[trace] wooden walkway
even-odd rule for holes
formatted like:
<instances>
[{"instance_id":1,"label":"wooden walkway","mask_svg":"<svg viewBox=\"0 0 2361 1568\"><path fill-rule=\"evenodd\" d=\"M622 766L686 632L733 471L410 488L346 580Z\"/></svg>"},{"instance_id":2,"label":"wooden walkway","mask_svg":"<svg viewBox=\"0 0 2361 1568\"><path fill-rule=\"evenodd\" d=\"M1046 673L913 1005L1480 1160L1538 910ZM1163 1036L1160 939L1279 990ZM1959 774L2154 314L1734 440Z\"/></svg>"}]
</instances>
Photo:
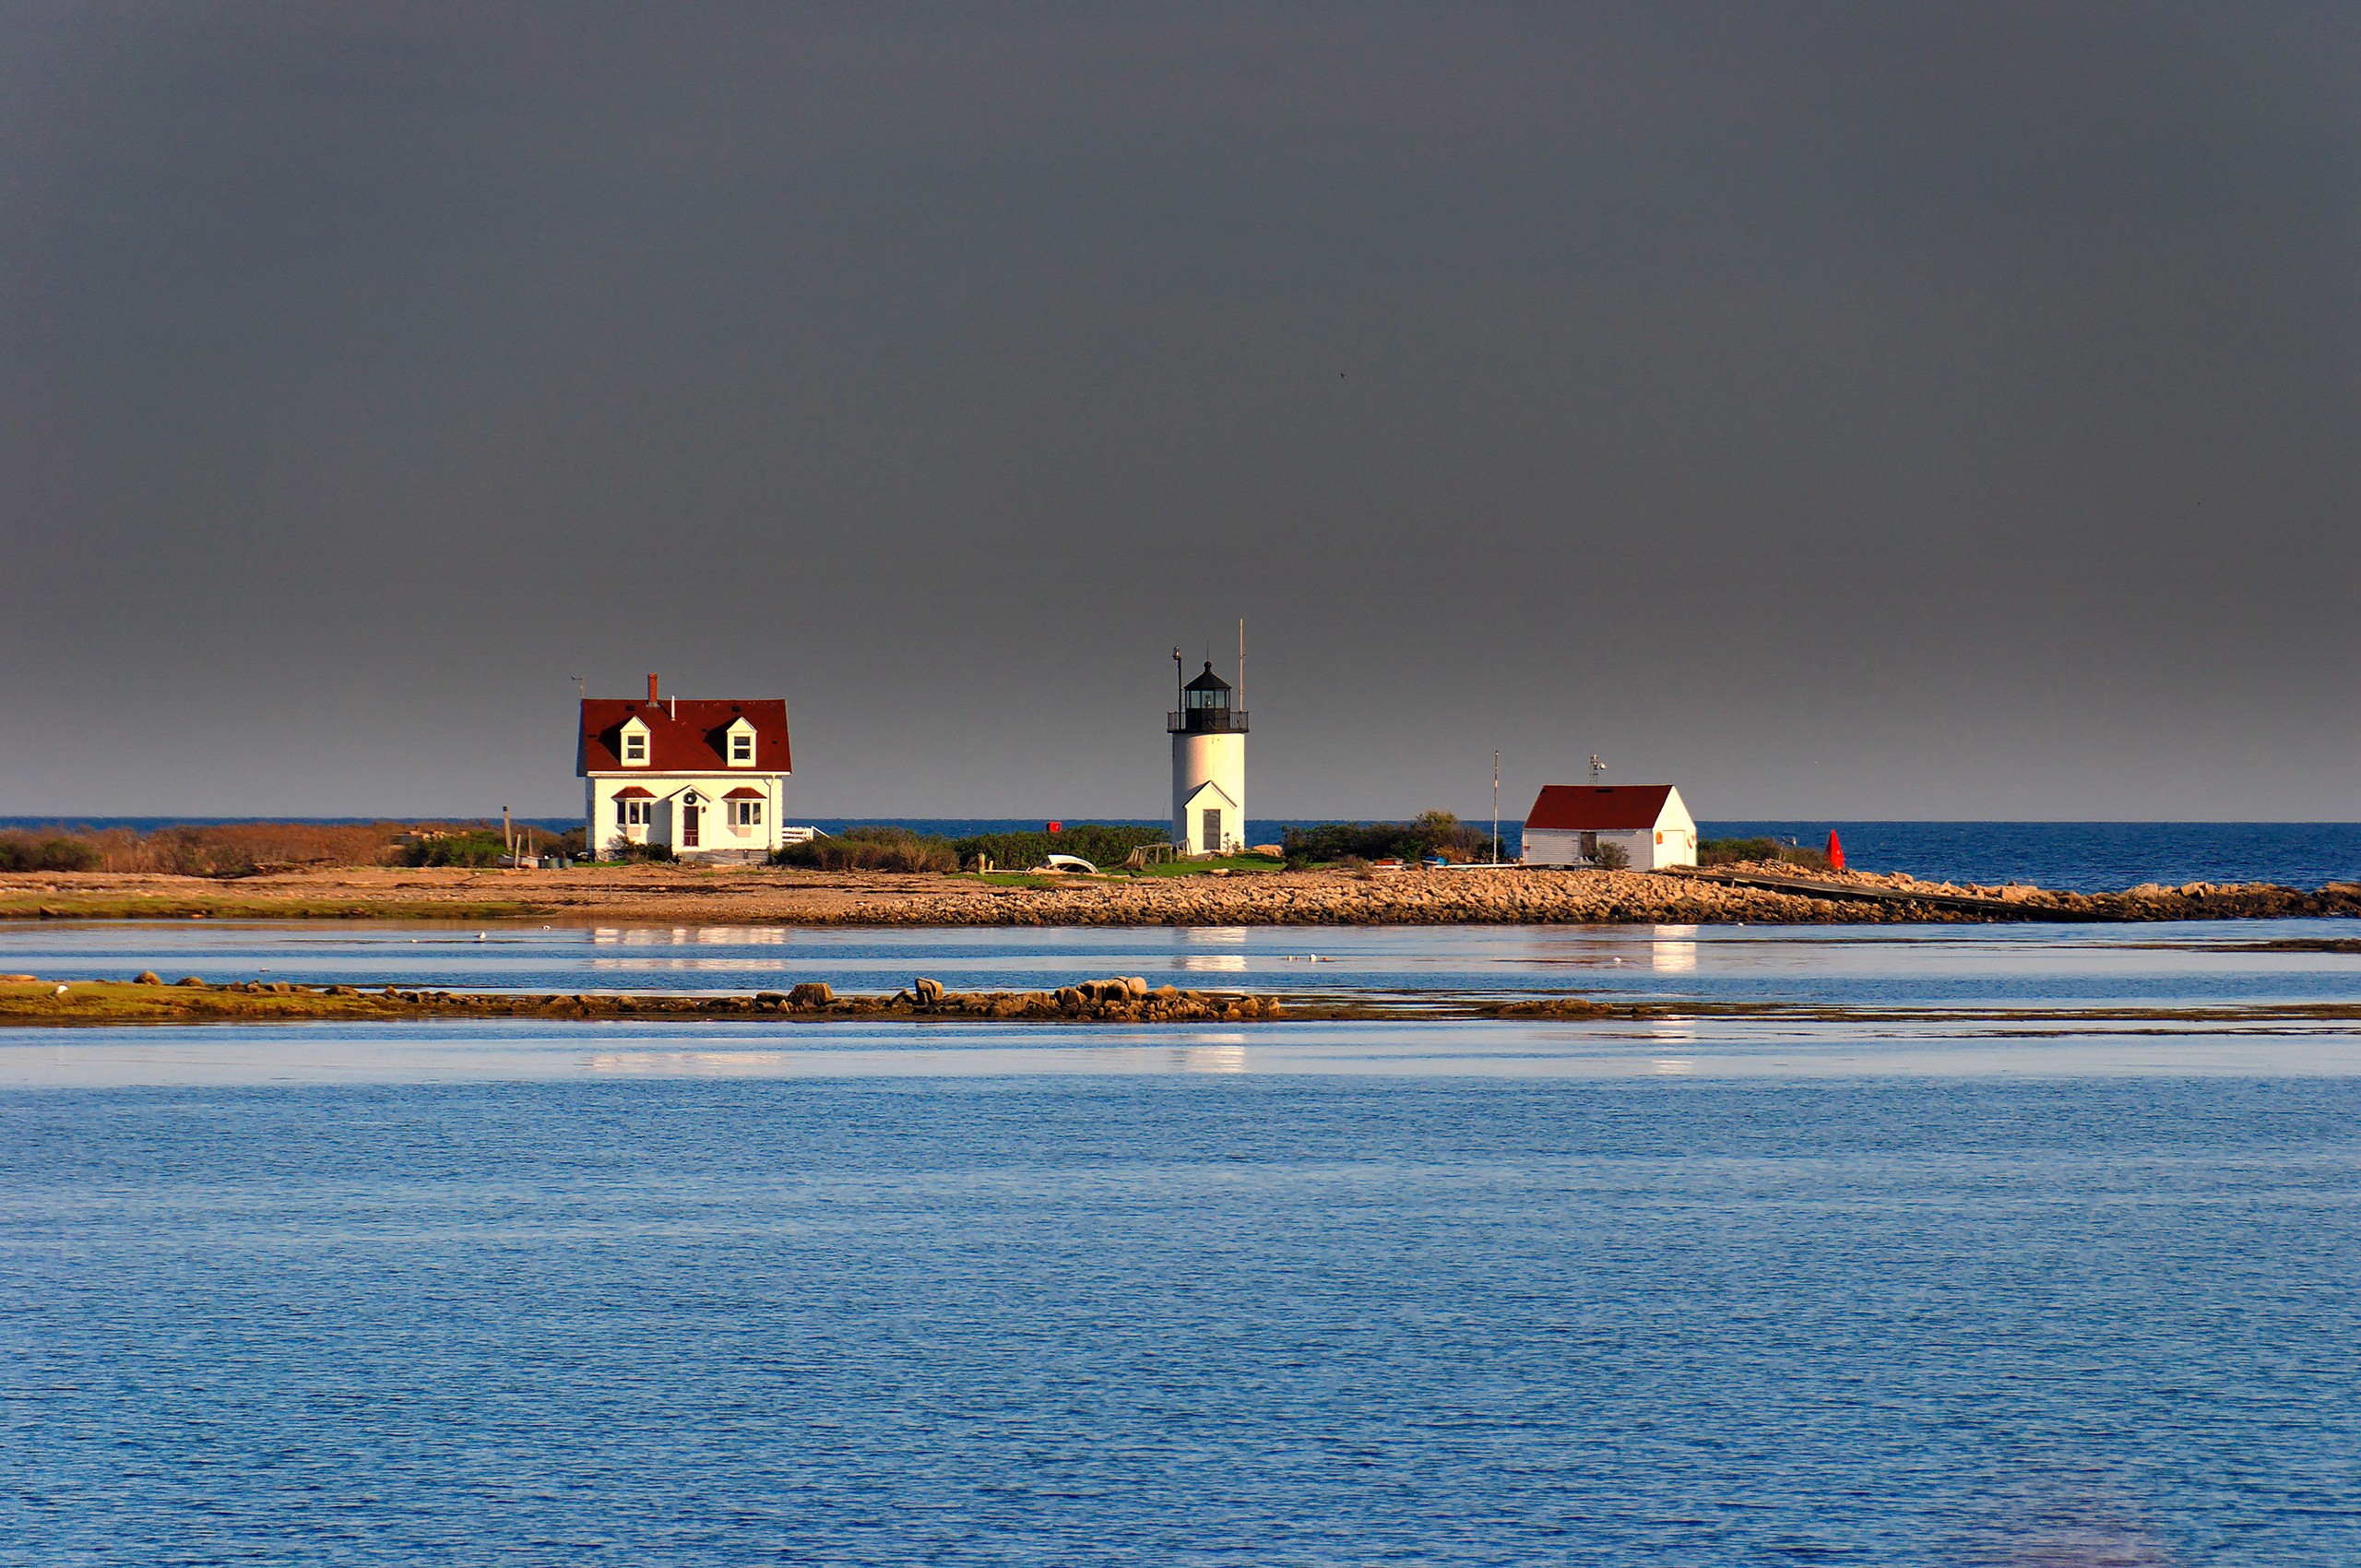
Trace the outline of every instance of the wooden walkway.
<instances>
[{"instance_id":1,"label":"wooden walkway","mask_svg":"<svg viewBox=\"0 0 2361 1568\"><path fill-rule=\"evenodd\" d=\"M2055 921L2098 921L2115 918L2096 910L2064 909L2053 905L2014 901L1976 895L1904 890L1818 881L1808 877L1771 873L1722 872L1716 869L1677 868L1662 873L1729 885L1787 893L1838 901L1951 909L2004 920Z\"/></svg>"}]
</instances>

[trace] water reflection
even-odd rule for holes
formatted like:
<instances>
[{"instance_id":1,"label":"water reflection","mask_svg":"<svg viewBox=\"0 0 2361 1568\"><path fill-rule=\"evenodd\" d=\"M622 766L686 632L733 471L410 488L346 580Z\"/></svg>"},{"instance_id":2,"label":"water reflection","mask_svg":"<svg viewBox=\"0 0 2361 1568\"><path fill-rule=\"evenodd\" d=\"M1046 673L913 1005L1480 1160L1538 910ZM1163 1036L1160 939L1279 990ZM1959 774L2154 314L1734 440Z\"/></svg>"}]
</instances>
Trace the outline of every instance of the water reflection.
<instances>
[{"instance_id":1,"label":"water reflection","mask_svg":"<svg viewBox=\"0 0 2361 1568\"><path fill-rule=\"evenodd\" d=\"M791 928L779 926L624 927L593 927L589 938L595 945L669 945L784 946L789 940Z\"/></svg>"},{"instance_id":2,"label":"water reflection","mask_svg":"<svg viewBox=\"0 0 2361 1568\"><path fill-rule=\"evenodd\" d=\"M1659 925L1654 927L1650 948L1651 968L1657 973L1686 973L1697 970L1699 958L1696 925L1677 926Z\"/></svg>"}]
</instances>

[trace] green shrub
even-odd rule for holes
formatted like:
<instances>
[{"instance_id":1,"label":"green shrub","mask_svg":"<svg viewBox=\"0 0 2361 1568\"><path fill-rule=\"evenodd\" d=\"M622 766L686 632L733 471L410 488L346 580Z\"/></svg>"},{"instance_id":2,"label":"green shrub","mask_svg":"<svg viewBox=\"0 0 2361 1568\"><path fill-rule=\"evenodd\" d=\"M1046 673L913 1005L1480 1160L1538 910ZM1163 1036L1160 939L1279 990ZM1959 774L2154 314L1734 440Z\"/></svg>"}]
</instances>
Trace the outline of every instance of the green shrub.
<instances>
[{"instance_id":1,"label":"green shrub","mask_svg":"<svg viewBox=\"0 0 2361 1568\"><path fill-rule=\"evenodd\" d=\"M401 864L416 867L439 866L481 867L495 865L510 850L502 834L487 829L471 829L421 837L403 847L398 857Z\"/></svg>"},{"instance_id":2,"label":"green shrub","mask_svg":"<svg viewBox=\"0 0 2361 1568\"><path fill-rule=\"evenodd\" d=\"M1698 863L1703 866L1759 862L1763 863L1784 862L1807 869L1829 869L1828 858L1821 851L1789 844L1770 837L1749 838L1703 839L1698 844Z\"/></svg>"},{"instance_id":3,"label":"green shrub","mask_svg":"<svg viewBox=\"0 0 2361 1568\"><path fill-rule=\"evenodd\" d=\"M947 872L958 870L959 859L949 840L906 828L877 826L849 828L836 835L816 837L808 843L786 845L772 854L772 863L833 871Z\"/></svg>"},{"instance_id":4,"label":"green shrub","mask_svg":"<svg viewBox=\"0 0 2361 1568\"><path fill-rule=\"evenodd\" d=\"M1436 856L1459 863L1490 860L1492 844L1489 827L1463 823L1452 813L1429 810L1409 823L1351 823L1286 828L1282 847L1289 866L1399 859L1407 861Z\"/></svg>"},{"instance_id":5,"label":"green shrub","mask_svg":"<svg viewBox=\"0 0 2361 1568\"><path fill-rule=\"evenodd\" d=\"M84 839L62 836L38 839L30 834L0 834L0 872L79 872L98 869L102 859L99 846Z\"/></svg>"},{"instance_id":6,"label":"green shrub","mask_svg":"<svg viewBox=\"0 0 2361 1568\"><path fill-rule=\"evenodd\" d=\"M1044 863L1049 853L1075 855L1105 870L1121 865L1136 847L1170 842L1169 827L1088 824L1065 826L1059 833L1029 832L981 835L958 840L951 846L959 866L972 865L979 855L988 855L997 868L1021 870Z\"/></svg>"}]
</instances>

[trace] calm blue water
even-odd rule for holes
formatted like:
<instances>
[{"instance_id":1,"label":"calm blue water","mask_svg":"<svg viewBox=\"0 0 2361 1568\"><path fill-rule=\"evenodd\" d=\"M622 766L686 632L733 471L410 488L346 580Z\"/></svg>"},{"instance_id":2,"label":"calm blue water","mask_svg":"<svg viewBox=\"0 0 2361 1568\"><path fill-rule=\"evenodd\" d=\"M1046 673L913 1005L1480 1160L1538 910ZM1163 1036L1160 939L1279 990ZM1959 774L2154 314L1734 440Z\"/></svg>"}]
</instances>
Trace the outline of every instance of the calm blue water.
<instances>
[{"instance_id":1,"label":"calm blue water","mask_svg":"<svg viewBox=\"0 0 2361 1568\"><path fill-rule=\"evenodd\" d=\"M2361 824L1742 821L1702 821L1705 837L1781 836L1818 849L1833 828L1839 831L1851 864L1860 869L1906 872L1928 879L1986 884L2015 881L2079 891L2116 890L2150 882L2167 884L2263 882L2309 888L2330 880L2361 880ZM1041 819L820 819L816 825L832 833L855 826L902 826L955 838L987 832L1034 831L1046 826ZM1254 842L1278 842L1286 827L1311 823L1251 820L1248 837ZM148 831L184 819L119 818L89 824ZM56 825L48 818L0 818L0 829L37 830ZM1513 859L1522 838L1518 823L1502 823L1503 854ZM576 825L579 819L530 819L553 832Z\"/></svg>"},{"instance_id":2,"label":"calm blue water","mask_svg":"<svg viewBox=\"0 0 2361 1568\"><path fill-rule=\"evenodd\" d=\"M818 974L869 990L925 971L972 985L1143 970L1192 983L1771 997L1902 1006L2091 1004L2083 1020L1753 1019L1138 1028L506 1023L0 1032L0 1564L1471 1563L2284 1564L2361 1562L2361 1028L2343 1019L2153 1023L2121 1008L2361 999L2361 956L2222 950L2273 935L2352 935L2352 922L2049 928L836 932L732 927L547 931L52 922L0 929L0 966L57 976L142 966L464 985L730 987Z\"/></svg>"},{"instance_id":3,"label":"calm blue water","mask_svg":"<svg viewBox=\"0 0 2361 1568\"><path fill-rule=\"evenodd\" d=\"M749 992L816 980L846 992L891 992L925 974L958 990L1036 990L1117 973L1196 989L1414 995L1587 994L1655 1000L1774 1001L1860 1006L2222 1005L2302 1002L2361 1002L2361 952L2257 952L2248 947L2278 940L2361 939L2361 920L2309 920L2094 927L2081 925L1783 927L1692 926L1366 928L970 928L815 929L777 926L540 927L360 922L0 921L0 969L57 980L127 980L144 970L210 980L492 990Z\"/></svg>"},{"instance_id":4,"label":"calm blue water","mask_svg":"<svg viewBox=\"0 0 2361 1568\"><path fill-rule=\"evenodd\" d=\"M2320 1563L2361 1560L2361 1083L2339 1080L1531 1084L1255 1076L540 1084L22 1092L0 1096L0 1384L6 1563L973 1562Z\"/></svg>"}]
</instances>

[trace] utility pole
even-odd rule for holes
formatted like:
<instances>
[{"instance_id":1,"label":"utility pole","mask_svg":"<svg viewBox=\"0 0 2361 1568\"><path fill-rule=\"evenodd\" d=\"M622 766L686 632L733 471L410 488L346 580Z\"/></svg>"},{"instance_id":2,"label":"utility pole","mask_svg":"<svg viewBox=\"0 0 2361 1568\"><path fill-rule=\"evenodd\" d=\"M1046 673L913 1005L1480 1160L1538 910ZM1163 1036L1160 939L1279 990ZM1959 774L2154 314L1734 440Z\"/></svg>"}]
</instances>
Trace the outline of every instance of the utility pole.
<instances>
[{"instance_id":1,"label":"utility pole","mask_svg":"<svg viewBox=\"0 0 2361 1568\"><path fill-rule=\"evenodd\" d=\"M1496 749L1494 755L1492 788L1492 845L1491 861L1494 865L1501 864L1500 815L1500 771L1501 753Z\"/></svg>"}]
</instances>

